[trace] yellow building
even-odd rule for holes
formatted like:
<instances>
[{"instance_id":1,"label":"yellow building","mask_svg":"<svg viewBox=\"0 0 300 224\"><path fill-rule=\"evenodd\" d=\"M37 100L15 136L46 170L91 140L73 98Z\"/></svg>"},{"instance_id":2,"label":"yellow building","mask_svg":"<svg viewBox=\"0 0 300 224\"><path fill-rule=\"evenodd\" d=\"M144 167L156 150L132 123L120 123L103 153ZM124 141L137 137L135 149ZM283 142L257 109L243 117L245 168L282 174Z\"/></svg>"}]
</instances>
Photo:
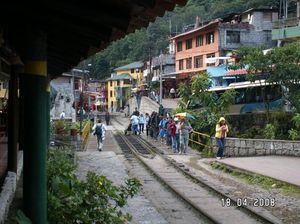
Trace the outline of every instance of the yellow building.
<instances>
[{"instance_id":1,"label":"yellow building","mask_svg":"<svg viewBox=\"0 0 300 224\"><path fill-rule=\"evenodd\" d=\"M129 99L131 92L133 77L131 76L127 73L122 73L110 78L106 80L107 82L107 87L108 95L107 93L108 105L108 110L111 111L117 111L121 108L125 106L127 100Z\"/></svg>"},{"instance_id":2,"label":"yellow building","mask_svg":"<svg viewBox=\"0 0 300 224\"><path fill-rule=\"evenodd\" d=\"M144 66L143 62L139 61L135 62L128 64L124 66L119 67L113 70L118 74L116 75L125 74L131 74L129 75L133 78L132 82L133 88L140 87L143 83L143 66Z\"/></svg>"}]
</instances>

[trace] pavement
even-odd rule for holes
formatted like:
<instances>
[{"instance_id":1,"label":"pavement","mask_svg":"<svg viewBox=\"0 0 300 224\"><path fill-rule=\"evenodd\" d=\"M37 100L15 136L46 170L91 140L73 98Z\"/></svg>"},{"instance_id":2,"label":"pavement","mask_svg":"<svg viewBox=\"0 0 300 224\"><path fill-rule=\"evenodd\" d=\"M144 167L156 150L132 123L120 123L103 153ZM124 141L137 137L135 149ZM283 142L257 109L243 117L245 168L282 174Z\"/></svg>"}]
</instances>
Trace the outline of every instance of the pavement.
<instances>
[{"instance_id":1,"label":"pavement","mask_svg":"<svg viewBox=\"0 0 300 224\"><path fill-rule=\"evenodd\" d=\"M179 102L180 98L173 98L175 99L169 98L164 98L166 99L162 99L162 104L164 108L176 109L178 106L178 100Z\"/></svg>"},{"instance_id":2,"label":"pavement","mask_svg":"<svg viewBox=\"0 0 300 224\"><path fill-rule=\"evenodd\" d=\"M271 177L275 179L283 181L300 187L300 157L273 156L262 156L258 157L235 157L227 158L217 161L219 162L239 169Z\"/></svg>"},{"instance_id":3,"label":"pavement","mask_svg":"<svg viewBox=\"0 0 300 224\"><path fill-rule=\"evenodd\" d=\"M105 139L102 152L97 151L97 143L96 136L90 135L86 149L86 151L76 153L78 159L78 163L79 167L77 172L77 176L82 179L84 179L88 171L93 171L99 175L104 175L110 180L114 182L114 184L119 185L124 184L125 180L129 178L128 173L125 164L125 159L119 146L113 136L113 132L114 128L111 126L107 126L106 138ZM124 212L129 212L132 216L132 220L128 223L149 224L166 224L168 223L165 219L157 210L147 198L141 192L140 194L128 199L127 202L129 203L121 210Z\"/></svg>"}]
</instances>

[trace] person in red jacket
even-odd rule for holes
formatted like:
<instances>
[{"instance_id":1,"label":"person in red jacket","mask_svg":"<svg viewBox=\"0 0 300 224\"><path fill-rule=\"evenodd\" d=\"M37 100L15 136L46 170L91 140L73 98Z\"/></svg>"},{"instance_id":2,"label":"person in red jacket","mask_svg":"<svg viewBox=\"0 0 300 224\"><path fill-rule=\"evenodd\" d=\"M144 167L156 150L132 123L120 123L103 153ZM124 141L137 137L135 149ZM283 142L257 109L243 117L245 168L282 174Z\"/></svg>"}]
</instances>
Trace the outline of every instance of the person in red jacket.
<instances>
[{"instance_id":1,"label":"person in red jacket","mask_svg":"<svg viewBox=\"0 0 300 224\"><path fill-rule=\"evenodd\" d=\"M177 151L176 138L176 125L173 119L171 118L173 117L168 118L170 119L170 124L168 126L168 131L170 134L172 142L172 148L174 153L178 152Z\"/></svg>"}]
</instances>

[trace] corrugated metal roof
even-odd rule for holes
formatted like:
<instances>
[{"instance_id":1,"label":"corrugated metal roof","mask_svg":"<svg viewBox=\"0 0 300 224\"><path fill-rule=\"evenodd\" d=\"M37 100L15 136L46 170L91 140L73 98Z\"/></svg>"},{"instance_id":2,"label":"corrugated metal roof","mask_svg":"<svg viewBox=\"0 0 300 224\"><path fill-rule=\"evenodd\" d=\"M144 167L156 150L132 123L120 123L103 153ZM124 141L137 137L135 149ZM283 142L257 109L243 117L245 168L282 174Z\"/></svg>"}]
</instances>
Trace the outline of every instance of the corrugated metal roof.
<instances>
[{"instance_id":1,"label":"corrugated metal roof","mask_svg":"<svg viewBox=\"0 0 300 224\"><path fill-rule=\"evenodd\" d=\"M117 68L115 69L114 70L114 71L127 70L131 69L142 68L144 64L144 63L140 61L138 61L131 63Z\"/></svg>"},{"instance_id":2,"label":"corrugated metal roof","mask_svg":"<svg viewBox=\"0 0 300 224\"><path fill-rule=\"evenodd\" d=\"M131 76L127 73L123 73L121 74L116 76L106 79L106 81L115 80L120 80L129 79L133 79L132 76Z\"/></svg>"},{"instance_id":3,"label":"corrugated metal roof","mask_svg":"<svg viewBox=\"0 0 300 224\"><path fill-rule=\"evenodd\" d=\"M224 74L224 76L233 76L240 75L244 75L248 73L246 69L238 69L236 70L231 70Z\"/></svg>"}]
</instances>

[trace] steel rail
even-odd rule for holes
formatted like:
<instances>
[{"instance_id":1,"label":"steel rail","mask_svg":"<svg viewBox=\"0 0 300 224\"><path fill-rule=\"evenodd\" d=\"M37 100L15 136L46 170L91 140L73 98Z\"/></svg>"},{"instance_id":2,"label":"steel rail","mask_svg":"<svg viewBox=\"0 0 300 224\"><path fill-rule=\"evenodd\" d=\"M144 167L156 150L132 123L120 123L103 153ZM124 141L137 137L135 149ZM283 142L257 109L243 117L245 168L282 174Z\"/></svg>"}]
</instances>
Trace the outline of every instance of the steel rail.
<instances>
[{"instance_id":1,"label":"steel rail","mask_svg":"<svg viewBox=\"0 0 300 224\"><path fill-rule=\"evenodd\" d=\"M214 223L223 223L212 215L208 213L202 209L194 202L189 198L184 195L174 187L170 184L158 173L154 170L144 161L140 157L140 153L136 153L135 147L136 143L132 140L134 139L141 145L146 148L150 151L154 151L163 158L166 162L174 167L178 170L182 172L187 176L193 180L196 180L197 184L205 185L209 190L213 190L214 193L217 193L217 197L222 196L220 197L227 198L229 197L216 189L208 185L204 182L193 176L187 171L180 167L169 159L167 158L154 147L144 140L136 136L127 137L127 136L119 135L134 153L137 159L149 170L164 184L167 186L175 193L198 212ZM273 221L275 220L270 220L270 219L250 210L246 206L244 211L244 207L242 211L247 214L251 216L257 218L264 223L277 223ZM241 210L239 206L237 209ZM232 201L236 203L233 199Z\"/></svg>"},{"instance_id":2,"label":"steel rail","mask_svg":"<svg viewBox=\"0 0 300 224\"><path fill-rule=\"evenodd\" d=\"M161 157L175 168L181 172L188 177L200 184L203 185L222 197L223 198L229 198L231 202L232 202L234 206L237 206L237 200L234 198L230 196L225 194L213 186L207 183L208 182L203 180L199 177L196 177L183 167L179 166L175 161L165 156L163 151L154 146L141 137L137 137L137 141L138 141L146 147L159 154ZM250 215L252 215L258 218L262 221L266 223L276 223L274 224L281 223L271 217L268 217L259 213L252 208L243 205L243 204L238 207L238 209L239 209L246 213Z\"/></svg>"}]
</instances>

